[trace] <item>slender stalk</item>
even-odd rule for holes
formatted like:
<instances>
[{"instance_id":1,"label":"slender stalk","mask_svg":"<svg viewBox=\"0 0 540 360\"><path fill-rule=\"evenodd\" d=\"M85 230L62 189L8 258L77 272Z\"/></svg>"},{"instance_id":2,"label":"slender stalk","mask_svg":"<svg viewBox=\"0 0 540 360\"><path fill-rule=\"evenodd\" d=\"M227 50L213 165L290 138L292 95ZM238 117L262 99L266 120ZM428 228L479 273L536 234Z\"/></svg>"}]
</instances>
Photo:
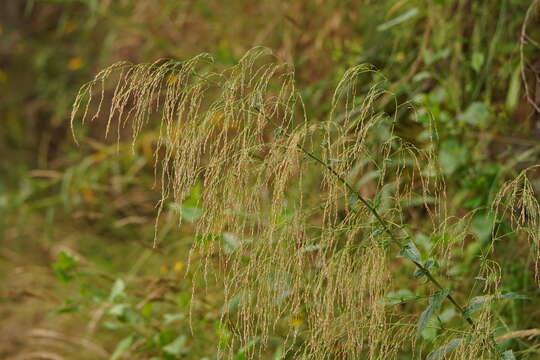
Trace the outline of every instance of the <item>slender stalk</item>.
<instances>
[{"instance_id":1,"label":"slender stalk","mask_svg":"<svg viewBox=\"0 0 540 360\"><path fill-rule=\"evenodd\" d=\"M305 155L314 160L321 165L328 171L337 178L336 179L344 185L350 193L355 195L375 217L384 230L390 237L393 243L397 245L401 249L405 248L388 226L386 221L382 218L375 208L363 197L339 174L333 168L318 157L304 148L300 145L296 145ZM419 270L420 269L430 282L436 286L440 290L444 290L444 288L434 276L430 272L430 271L419 262L411 260ZM464 308L455 300L451 294L447 294L447 298L460 313L465 320L472 326L476 326L474 322L466 313Z\"/></svg>"}]
</instances>

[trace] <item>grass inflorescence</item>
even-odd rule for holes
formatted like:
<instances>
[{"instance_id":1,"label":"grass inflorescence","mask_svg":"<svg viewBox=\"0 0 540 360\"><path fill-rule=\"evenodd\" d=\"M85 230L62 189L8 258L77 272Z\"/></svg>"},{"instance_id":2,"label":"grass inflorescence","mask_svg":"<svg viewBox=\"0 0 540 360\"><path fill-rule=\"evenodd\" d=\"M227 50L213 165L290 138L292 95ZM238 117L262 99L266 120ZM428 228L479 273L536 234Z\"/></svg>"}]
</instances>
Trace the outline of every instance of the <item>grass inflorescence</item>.
<instances>
[{"instance_id":1,"label":"grass inflorescence","mask_svg":"<svg viewBox=\"0 0 540 360\"><path fill-rule=\"evenodd\" d=\"M160 118L160 135L155 145L156 179L163 197L158 205L158 215L168 201L182 203L199 183L203 189L199 204L203 212L197 224L193 252L206 258L202 272L223 281L226 307L220 320L232 329L234 340L221 350L226 357L240 350L250 357L262 357L276 332L286 339L283 352L296 358L317 359L345 358L394 359L402 348L416 344L425 329L433 324L442 303L450 303L463 320L452 329L441 329L440 348L429 355L433 359L449 356L453 359L481 358L501 353L493 339L492 317L488 306L477 306L481 311L473 313L459 285L450 282L445 272L453 260L448 247L461 246L469 226L467 218L452 221L444 205L445 189L437 159L435 133L422 144L409 142L396 131L396 118L378 109L377 104L390 96L378 73L370 66L351 67L336 86L330 110L324 119L311 119L295 83L293 67L277 60L267 48L253 48L235 65L220 72L211 72L212 58L205 54L186 61L162 60L149 64L118 63L104 70L78 92L71 119L74 132L78 122L100 117L106 102L109 108L106 133L117 132L129 124L134 141L151 119ZM509 203L512 222L527 230L537 248L539 208L524 174L502 189L495 207ZM428 280L426 308L415 319L387 305L387 295L398 287L392 275L407 267L407 262L415 266L415 277ZM430 220L432 235L446 235L427 255L421 255L407 220L419 214ZM479 275L486 280L479 291L483 294L498 294L498 267L486 257ZM109 79L117 82L111 95L106 88ZM508 195L514 202L501 201Z\"/></svg>"}]
</instances>

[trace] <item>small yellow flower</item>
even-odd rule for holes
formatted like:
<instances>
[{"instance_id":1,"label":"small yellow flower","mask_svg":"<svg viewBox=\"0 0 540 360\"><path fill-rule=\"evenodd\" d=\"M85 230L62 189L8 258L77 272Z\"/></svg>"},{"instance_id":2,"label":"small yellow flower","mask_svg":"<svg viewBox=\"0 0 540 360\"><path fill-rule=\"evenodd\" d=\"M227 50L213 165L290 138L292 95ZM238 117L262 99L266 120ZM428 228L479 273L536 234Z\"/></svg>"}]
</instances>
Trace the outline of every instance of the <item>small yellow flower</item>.
<instances>
[{"instance_id":1,"label":"small yellow flower","mask_svg":"<svg viewBox=\"0 0 540 360\"><path fill-rule=\"evenodd\" d=\"M405 59L405 54L402 52L398 52L395 56L395 61L399 63L403 62Z\"/></svg>"},{"instance_id":2,"label":"small yellow flower","mask_svg":"<svg viewBox=\"0 0 540 360\"><path fill-rule=\"evenodd\" d=\"M78 70L82 68L84 64L83 65L83 60L79 57L75 57L70 59L67 66L69 70L74 71Z\"/></svg>"},{"instance_id":3,"label":"small yellow flower","mask_svg":"<svg viewBox=\"0 0 540 360\"><path fill-rule=\"evenodd\" d=\"M302 318L298 317L292 317L291 319L290 317L288 322L291 327L298 328L304 323L304 320Z\"/></svg>"},{"instance_id":4,"label":"small yellow flower","mask_svg":"<svg viewBox=\"0 0 540 360\"><path fill-rule=\"evenodd\" d=\"M174 265L174 271L179 273L180 272L181 272L184 267L184 263L180 261L177 261Z\"/></svg>"}]
</instances>

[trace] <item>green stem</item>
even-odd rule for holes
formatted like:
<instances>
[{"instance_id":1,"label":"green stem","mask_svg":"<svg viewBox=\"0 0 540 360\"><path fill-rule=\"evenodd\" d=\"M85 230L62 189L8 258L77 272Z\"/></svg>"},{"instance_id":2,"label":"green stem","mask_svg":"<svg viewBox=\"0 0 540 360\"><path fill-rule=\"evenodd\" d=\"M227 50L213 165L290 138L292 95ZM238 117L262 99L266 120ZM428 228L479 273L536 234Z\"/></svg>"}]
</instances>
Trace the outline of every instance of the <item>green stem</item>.
<instances>
[{"instance_id":1,"label":"green stem","mask_svg":"<svg viewBox=\"0 0 540 360\"><path fill-rule=\"evenodd\" d=\"M314 160L321 165L328 171L336 177L338 181L342 183L348 190L351 193L358 197L358 198L375 217L384 230L390 237L393 242L402 250L404 247L392 231L391 231L386 222L372 205L363 197L340 175L333 168L318 157L304 148L300 145L296 145L305 155ZM445 290L439 282L430 272L429 270L420 263L415 261L412 261L418 269L420 269L430 282L434 284L439 290ZM447 294L447 298L461 314L464 319L472 326L476 326L474 322L466 313L464 308L455 300L451 294Z\"/></svg>"}]
</instances>

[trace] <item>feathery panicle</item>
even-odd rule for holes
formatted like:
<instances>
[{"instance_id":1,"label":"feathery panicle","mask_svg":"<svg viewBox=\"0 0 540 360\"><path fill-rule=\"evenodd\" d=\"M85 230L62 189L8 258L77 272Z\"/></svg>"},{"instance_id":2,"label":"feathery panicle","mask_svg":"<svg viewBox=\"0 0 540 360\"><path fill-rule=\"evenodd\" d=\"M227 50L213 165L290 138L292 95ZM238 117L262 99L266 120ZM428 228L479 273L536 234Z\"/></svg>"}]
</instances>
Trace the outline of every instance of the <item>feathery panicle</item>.
<instances>
[{"instance_id":1,"label":"feathery panicle","mask_svg":"<svg viewBox=\"0 0 540 360\"><path fill-rule=\"evenodd\" d=\"M540 279L540 275L538 267L540 256L540 205L535 194L533 186L528 177L528 173L539 169L540 165L535 165L521 171L518 176L504 184L497 195L492 206L493 210L496 214L496 219L501 220L508 219L512 228L518 237L524 237L532 247L535 254L535 274L538 282Z\"/></svg>"},{"instance_id":2,"label":"feathery panicle","mask_svg":"<svg viewBox=\"0 0 540 360\"><path fill-rule=\"evenodd\" d=\"M263 354L275 332L287 340L285 352L305 359L356 358L394 358L400 349L413 343L414 332L400 322L384 303L385 296L393 288L388 246L410 238L405 219L419 205L436 226L446 227L437 199L444 194L431 144L417 146L398 136L393 117L375 111L377 102L386 92L382 83L373 84L374 69L360 65L347 71L337 86L328 119L308 119L301 96L295 87L293 68L278 62L265 48L255 48L247 53L237 64L219 73L209 72L210 56L202 55L186 61L164 60L148 64L118 63L99 73L94 80L81 88L74 105L71 121L73 127L81 112L83 123L88 118L95 86L101 89L93 119L99 116L104 103L105 81L116 78L107 124L107 133L131 125L134 140L151 119L160 117L160 133L155 152L157 177L162 191L161 209L166 201L181 202L199 182L203 187L201 204L204 214L197 224L195 252L205 255L204 275L209 275L217 260L224 271L214 276L223 280L227 304L240 304L223 312L222 320L233 330L234 340L223 350L225 358L241 347L251 358Z\"/></svg>"}]
</instances>

